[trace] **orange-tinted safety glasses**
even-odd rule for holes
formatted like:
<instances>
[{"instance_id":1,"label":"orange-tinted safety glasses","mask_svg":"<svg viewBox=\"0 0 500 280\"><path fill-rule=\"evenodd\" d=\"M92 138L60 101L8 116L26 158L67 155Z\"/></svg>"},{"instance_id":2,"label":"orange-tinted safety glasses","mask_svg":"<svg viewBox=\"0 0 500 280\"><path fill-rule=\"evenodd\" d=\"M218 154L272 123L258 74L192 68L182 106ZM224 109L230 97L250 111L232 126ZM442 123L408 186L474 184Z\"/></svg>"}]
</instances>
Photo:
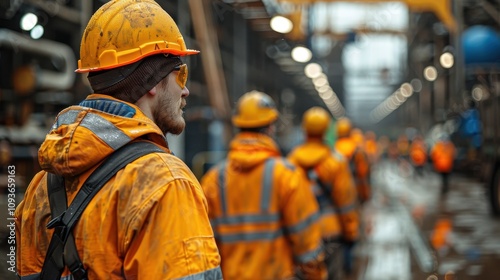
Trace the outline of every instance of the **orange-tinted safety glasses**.
<instances>
[{"instance_id":1,"label":"orange-tinted safety glasses","mask_svg":"<svg viewBox=\"0 0 500 280\"><path fill-rule=\"evenodd\" d=\"M186 85L188 77L188 69L186 64L182 64L174 68L175 71L179 71L178 72L176 79L177 84L183 89Z\"/></svg>"}]
</instances>

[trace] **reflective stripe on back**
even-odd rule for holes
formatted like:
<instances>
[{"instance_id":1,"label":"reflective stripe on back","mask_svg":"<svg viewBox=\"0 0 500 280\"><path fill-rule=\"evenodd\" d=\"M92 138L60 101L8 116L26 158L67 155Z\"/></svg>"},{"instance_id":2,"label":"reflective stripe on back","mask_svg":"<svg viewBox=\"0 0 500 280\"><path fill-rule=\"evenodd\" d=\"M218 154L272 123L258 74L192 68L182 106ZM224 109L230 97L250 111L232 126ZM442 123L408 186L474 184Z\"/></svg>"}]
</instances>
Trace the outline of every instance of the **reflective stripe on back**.
<instances>
[{"instance_id":1,"label":"reflective stripe on back","mask_svg":"<svg viewBox=\"0 0 500 280\"><path fill-rule=\"evenodd\" d=\"M264 174L262 183L261 204L261 212L265 213L269 212L270 202L272 193L273 177L274 170L275 160L274 158L269 158L265 163L264 170Z\"/></svg>"},{"instance_id":2,"label":"reflective stripe on back","mask_svg":"<svg viewBox=\"0 0 500 280\"><path fill-rule=\"evenodd\" d=\"M218 181L222 216L220 217L211 219L211 223L215 230L217 239L222 242L226 243L250 241L265 240L271 241L284 235L282 228L276 229L262 230L251 232L245 231L222 234L215 228L219 226L238 226L258 224L267 224L270 226L280 222L280 213L270 213L272 193L274 169L276 160L270 157L264 164L264 168L262 176L261 190L260 213L256 214L244 214L228 216L227 186L226 178L227 174L226 161L220 163L218 167Z\"/></svg>"}]
</instances>

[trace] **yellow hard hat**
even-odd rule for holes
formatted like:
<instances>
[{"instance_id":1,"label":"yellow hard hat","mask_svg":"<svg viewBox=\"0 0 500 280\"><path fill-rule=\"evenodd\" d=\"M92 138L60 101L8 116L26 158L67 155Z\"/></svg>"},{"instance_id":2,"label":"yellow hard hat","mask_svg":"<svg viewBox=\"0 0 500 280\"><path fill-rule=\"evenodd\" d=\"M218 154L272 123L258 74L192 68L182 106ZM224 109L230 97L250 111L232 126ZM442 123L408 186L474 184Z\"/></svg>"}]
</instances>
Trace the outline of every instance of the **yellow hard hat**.
<instances>
[{"instance_id":1,"label":"yellow hard hat","mask_svg":"<svg viewBox=\"0 0 500 280\"><path fill-rule=\"evenodd\" d=\"M105 4L97 10L91 18L83 34L80 49L80 58L76 72L80 73L110 69L134 63L145 57L157 54L171 54L177 56L196 54L200 51L187 49L183 38L176 24L169 14L165 11L154 0L114 0Z\"/></svg>"},{"instance_id":2,"label":"yellow hard hat","mask_svg":"<svg viewBox=\"0 0 500 280\"><path fill-rule=\"evenodd\" d=\"M245 128L255 128L267 126L277 120L279 115L274 102L271 97L264 93L257 91L252 91L246 93L240 97L237 103L236 114L232 118L232 122L236 127Z\"/></svg>"},{"instance_id":3,"label":"yellow hard hat","mask_svg":"<svg viewBox=\"0 0 500 280\"><path fill-rule=\"evenodd\" d=\"M362 130L358 128L353 128L351 131L351 137L354 141L357 144L361 146L362 145L363 145L365 140L364 135Z\"/></svg>"},{"instance_id":4,"label":"yellow hard hat","mask_svg":"<svg viewBox=\"0 0 500 280\"><path fill-rule=\"evenodd\" d=\"M320 107L312 107L304 113L302 122L302 126L307 135L314 136L322 136L327 129L329 125L331 120L330 116L327 111Z\"/></svg>"},{"instance_id":5,"label":"yellow hard hat","mask_svg":"<svg viewBox=\"0 0 500 280\"><path fill-rule=\"evenodd\" d=\"M337 136L340 137L345 137L350 135L351 129L351 123L349 119L344 117L338 120L336 125L337 129Z\"/></svg>"}]
</instances>

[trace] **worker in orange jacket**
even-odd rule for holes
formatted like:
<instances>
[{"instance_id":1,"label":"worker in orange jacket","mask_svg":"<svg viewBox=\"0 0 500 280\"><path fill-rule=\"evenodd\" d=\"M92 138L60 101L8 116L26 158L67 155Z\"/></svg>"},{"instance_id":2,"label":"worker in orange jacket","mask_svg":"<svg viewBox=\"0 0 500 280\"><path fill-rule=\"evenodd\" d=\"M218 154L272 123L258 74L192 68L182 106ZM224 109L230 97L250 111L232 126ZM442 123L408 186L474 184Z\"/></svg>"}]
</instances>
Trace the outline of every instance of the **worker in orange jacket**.
<instances>
[{"instance_id":1,"label":"worker in orange jacket","mask_svg":"<svg viewBox=\"0 0 500 280\"><path fill-rule=\"evenodd\" d=\"M199 53L187 48L175 21L153 0L114 0L106 3L91 17L82 39L78 72L89 73L89 82L95 92L78 105L69 107L60 112L39 150L38 157L42 171L35 175L27 189L24 198L15 211L16 223L17 272L21 279L38 279L54 230L46 227L51 218L53 201L49 202L47 177L48 172L63 176L68 204L72 202L85 181L94 170L117 150L133 142L149 142L165 152L154 152L138 158L127 165L106 183L88 204L72 232L81 266L75 267L65 261L67 266L62 273L62 279L82 279L83 268L86 279L221 279L220 258L208 216L208 205L198 180L184 163L170 152L166 139L166 133L180 134L186 125L182 115L189 91L186 86L187 70L179 57Z\"/></svg>"},{"instance_id":2,"label":"worker in orange jacket","mask_svg":"<svg viewBox=\"0 0 500 280\"><path fill-rule=\"evenodd\" d=\"M423 174L423 169L428 159L427 158L427 147L421 135L416 135L413 139L411 144L409 148L409 153L410 161L415 168L416 171L418 175L422 176Z\"/></svg>"},{"instance_id":3,"label":"worker in orange jacket","mask_svg":"<svg viewBox=\"0 0 500 280\"><path fill-rule=\"evenodd\" d=\"M365 133L365 150L369 160L370 166L378 162L379 158L380 150L378 146L376 133L372 131L368 131L366 132Z\"/></svg>"},{"instance_id":4,"label":"worker in orange jacket","mask_svg":"<svg viewBox=\"0 0 500 280\"><path fill-rule=\"evenodd\" d=\"M335 149L348 159L353 177L355 181L359 199L361 203L365 202L371 197L370 176L370 166L367 155L363 148L364 139L361 130L353 129L349 118L342 118L337 121L337 136L338 138L335 144Z\"/></svg>"},{"instance_id":5,"label":"worker in orange jacket","mask_svg":"<svg viewBox=\"0 0 500 280\"><path fill-rule=\"evenodd\" d=\"M299 273L304 279L325 279L327 273L324 264L324 254L322 245L318 206L304 172L281 157L279 148L272 138L275 130L275 123L279 115L271 98L263 92L251 91L241 96L237 103L236 113L232 119L232 124L240 130L231 142L227 159L209 170L203 177L201 182L209 204L209 213L222 259L222 270L224 279L260 279L265 280L288 279Z\"/></svg>"},{"instance_id":6,"label":"worker in orange jacket","mask_svg":"<svg viewBox=\"0 0 500 280\"><path fill-rule=\"evenodd\" d=\"M431 159L433 163L434 170L440 174L442 179L442 186L441 193L446 194L449 189L449 175L452 171L456 152L454 144L450 140L448 136L441 136L436 142L433 146L430 153Z\"/></svg>"},{"instance_id":7,"label":"worker in orange jacket","mask_svg":"<svg viewBox=\"0 0 500 280\"><path fill-rule=\"evenodd\" d=\"M328 269L328 280L335 280L342 279L342 243L349 243L349 246L357 242L359 235L359 220L357 202L357 193L347 160L324 143L323 137L331 121L330 115L322 107L312 107L303 114L302 126L306 137L305 143L297 147L289 154L288 160L304 169L312 183L313 190L320 205L322 233L326 251L325 263Z\"/></svg>"}]
</instances>

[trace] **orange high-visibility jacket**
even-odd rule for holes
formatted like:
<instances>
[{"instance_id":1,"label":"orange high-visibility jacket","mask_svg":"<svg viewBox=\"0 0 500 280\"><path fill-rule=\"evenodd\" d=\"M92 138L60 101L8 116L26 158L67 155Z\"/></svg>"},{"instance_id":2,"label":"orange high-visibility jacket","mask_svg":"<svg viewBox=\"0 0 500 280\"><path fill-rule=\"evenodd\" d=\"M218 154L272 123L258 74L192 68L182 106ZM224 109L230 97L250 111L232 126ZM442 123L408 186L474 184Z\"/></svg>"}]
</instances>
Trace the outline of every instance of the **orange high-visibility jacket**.
<instances>
[{"instance_id":1,"label":"orange high-visibility jacket","mask_svg":"<svg viewBox=\"0 0 500 280\"><path fill-rule=\"evenodd\" d=\"M370 170L370 166L366 154L356 142L350 137L342 137L336 140L335 146L335 150L341 154L348 159L350 166L351 171L353 175L356 185L359 197L362 202L367 200L371 195L371 188L369 182Z\"/></svg>"},{"instance_id":2,"label":"orange high-visibility jacket","mask_svg":"<svg viewBox=\"0 0 500 280\"><path fill-rule=\"evenodd\" d=\"M427 161L427 149L424 142L420 140L415 140L410 146L410 150L409 154L410 156L410 160L414 166L424 166Z\"/></svg>"},{"instance_id":3,"label":"orange high-visibility jacket","mask_svg":"<svg viewBox=\"0 0 500 280\"><path fill-rule=\"evenodd\" d=\"M378 161L379 151L378 143L373 139L367 139L365 142L365 150L370 164L373 164L377 162Z\"/></svg>"},{"instance_id":4,"label":"orange high-visibility jacket","mask_svg":"<svg viewBox=\"0 0 500 280\"><path fill-rule=\"evenodd\" d=\"M29 276L40 272L53 231L45 228L51 218L47 188L47 171L66 177L68 204L72 201L82 184L100 162L116 150L131 141L141 140L153 142L170 153L152 153L133 161L109 180L90 202L73 231L79 256L88 272L88 279L213 279L221 279L220 258L207 213L207 203L199 182L184 163L169 152L165 138L160 129L135 106L104 95L92 94L78 106L71 106L60 113L39 151L39 161L43 170L33 178L22 201L16 210L17 263L18 273L22 276ZM67 268L63 276L70 274Z\"/></svg>"},{"instance_id":5,"label":"orange high-visibility jacket","mask_svg":"<svg viewBox=\"0 0 500 280\"><path fill-rule=\"evenodd\" d=\"M455 148L454 144L450 141L440 141L442 140L436 142L431 151L431 158L433 162L434 169L438 172L447 173L451 172L453 168L453 164L455 156Z\"/></svg>"},{"instance_id":6,"label":"orange high-visibility jacket","mask_svg":"<svg viewBox=\"0 0 500 280\"><path fill-rule=\"evenodd\" d=\"M351 241L356 241L359 234L359 221L357 205L357 193L347 160L343 156L336 152L332 152L330 148L319 140L309 139L306 143L297 147L289 154L288 159L293 163L301 167L307 172L313 172L329 191L329 197L318 184L313 184L314 191L318 200L322 215L321 221L323 232L323 237L326 239L338 237Z\"/></svg>"},{"instance_id":7,"label":"orange high-visibility jacket","mask_svg":"<svg viewBox=\"0 0 500 280\"><path fill-rule=\"evenodd\" d=\"M301 169L294 166L281 157L276 143L269 137L261 133L241 132L231 142L227 160L209 170L202 179L201 183L208 201L210 217L222 259L221 265L224 279L247 279L272 280L283 279L294 276L294 268L302 267L308 279L326 279L326 270L323 263L324 256L321 244L321 229L318 221L319 209L306 176Z\"/></svg>"}]
</instances>

